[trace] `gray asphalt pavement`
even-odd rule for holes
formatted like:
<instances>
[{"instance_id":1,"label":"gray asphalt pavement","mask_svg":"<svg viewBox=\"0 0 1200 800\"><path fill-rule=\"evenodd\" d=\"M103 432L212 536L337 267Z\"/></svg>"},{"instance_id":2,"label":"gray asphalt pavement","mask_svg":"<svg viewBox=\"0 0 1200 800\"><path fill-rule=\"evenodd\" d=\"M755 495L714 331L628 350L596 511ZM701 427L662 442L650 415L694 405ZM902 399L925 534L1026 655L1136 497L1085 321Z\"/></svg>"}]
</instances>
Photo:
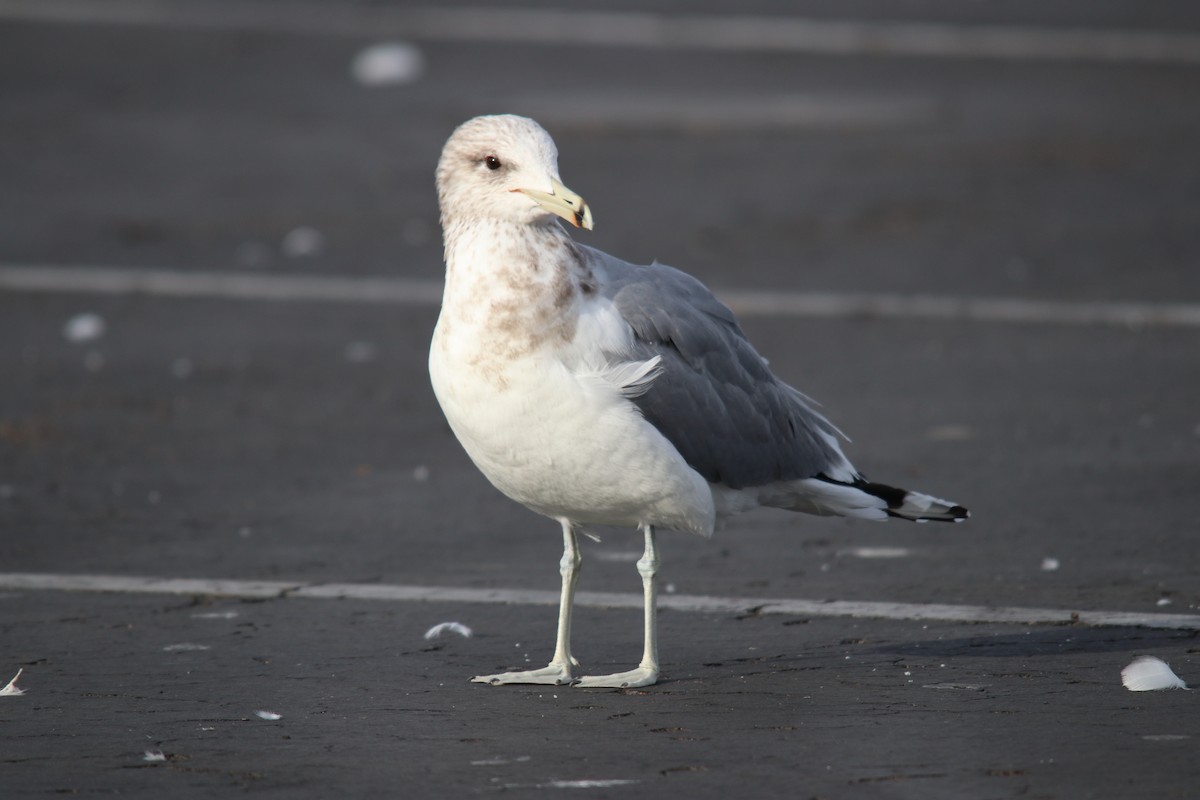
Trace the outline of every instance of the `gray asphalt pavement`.
<instances>
[{"instance_id":1,"label":"gray asphalt pavement","mask_svg":"<svg viewBox=\"0 0 1200 800\"><path fill-rule=\"evenodd\" d=\"M62 265L264 277L439 278L442 269L432 168L455 124L480 112L530 113L557 138L564 181L587 198L597 222L584 241L634 261L660 260L696 274L716 289L994 298L1071 303L1200 304L1200 61L846 54L469 40L414 34L425 65L411 82L366 87L349 70L370 36L371 4L216 3L172 17L184 4L99 3L52 21L30 19L27 4L0 0L0 269ZM1128 693L1119 673L1137 654L1163 657L1187 682L1200 682L1197 629L1008 623L665 609L659 618L664 681L641 692L479 686L469 676L549 659L556 610L543 604L61 591L0 586L0 686L20 668L26 695L0 698L0 795L470 797L500 793L599 797L1184 798L1200 794L1199 726L1189 691ZM513 504L487 485L454 440L429 390L424 361L437 310L432 304L103 294L64 284L57 292L0 290L0 576L90 575L556 591L558 526ZM813 396L853 440L848 454L870 477L954 498L974 512L965 526L875 525L761 512L742 517L711 541L663 536L663 580L674 595L1123 612L1200 616L1200 327L780 314L746 317L745 329L779 374ZM738 13L871 22L898 20L1062 30L1200 32L1190 3L916 4L758 3ZM587 605L577 612L576 653L591 671L627 669L641 648L638 611ZM636 533L602 530L602 543L585 542L581 591L638 592ZM85 312L104 320L102 336L72 340L63 326ZM295 19L347 19L350 32L296 30ZM474 636L422 637L443 620L468 624ZM620 10L674 13L669 3L644 2Z\"/></svg>"}]
</instances>

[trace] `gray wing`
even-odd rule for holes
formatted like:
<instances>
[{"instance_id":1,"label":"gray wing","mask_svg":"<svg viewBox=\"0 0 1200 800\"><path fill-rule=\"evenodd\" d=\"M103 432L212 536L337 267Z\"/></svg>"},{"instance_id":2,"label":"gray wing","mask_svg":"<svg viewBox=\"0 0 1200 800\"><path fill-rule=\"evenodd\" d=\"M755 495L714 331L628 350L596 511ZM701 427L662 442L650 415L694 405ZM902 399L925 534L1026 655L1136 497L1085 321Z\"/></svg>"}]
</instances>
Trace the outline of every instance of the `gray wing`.
<instances>
[{"instance_id":1,"label":"gray wing","mask_svg":"<svg viewBox=\"0 0 1200 800\"><path fill-rule=\"evenodd\" d=\"M688 463L707 480L737 489L815 476L845 462L834 438L840 433L807 403L807 398L775 377L745 336L733 312L695 278L665 265L642 266L627 264L597 250L581 247L606 276L602 290L635 332L638 359L660 356L662 372L644 393L631 399L649 421L678 449Z\"/></svg>"}]
</instances>

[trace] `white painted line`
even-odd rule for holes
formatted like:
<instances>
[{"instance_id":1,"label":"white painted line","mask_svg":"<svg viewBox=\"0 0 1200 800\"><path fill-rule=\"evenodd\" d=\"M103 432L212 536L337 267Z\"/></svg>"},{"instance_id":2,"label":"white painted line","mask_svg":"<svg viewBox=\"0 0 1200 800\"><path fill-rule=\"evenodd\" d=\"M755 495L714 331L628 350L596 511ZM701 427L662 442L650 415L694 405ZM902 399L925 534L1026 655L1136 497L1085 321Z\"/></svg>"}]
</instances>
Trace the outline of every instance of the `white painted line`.
<instances>
[{"instance_id":1,"label":"white painted line","mask_svg":"<svg viewBox=\"0 0 1200 800\"><path fill-rule=\"evenodd\" d=\"M0 586L18 590L46 589L51 590L164 594L177 595L209 595L254 598L280 597L302 585L294 582L166 578L99 575L66 575L23 573L0 574Z\"/></svg>"},{"instance_id":2,"label":"white painted line","mask_svg":"<svg viewBox=\"0 0 1200 800\"><path fill-rule=\"evenodd\" d=\"M437 307L442 299L441 281L383 277L354 277L198 272L153 268L0 264L0 290L57 293L137 294L181 298L211 298L270 301L372 303ZM1133 302L1044 301L1013 298L974 298L920 295L848 294L750 290L718 290L718 295L741 317L896 318L1024 324L1110 325L1134 328L1146 326L1200 327L1200 304Z\"/></svg>"},{"instance_id":3,"label":"white painted line","mask_svg":"<svg viewBox=\"0 0 1200 800\"><path fill-rule=\"evenodd\" d=\"M286 8L262 2L212 3L151 0L0 0L0 19L82 24L89 23L376 38L397 37L413 40L639 48L646 49L968 59L1039 60L1084 60L1116 62L1200 63L1200 35L1186 31L1056 27L863 20L822 20L788 16L676 14L480 7L409 7L288 2Z\"/></svg>"},{"instance_id":4,"label":"white painted line","mask_svg":"<svg viewBox=\"0 0 1200 800\"><path fill-rule=\"evenodd\" d=\"M218 298L281 301L323 301L420 305L439 305L442 297L442 282L399 278L280 275L198 272L151 268L147 269L81 266L0 265L0 289L47 292L78 292L108 294L143 294L172 297L197 298Z\"/></svg>"},{"instance_id":5,"label":"white painted line","mask_svg":"<svg viewBox=\"0 0 1200 800\"><path fill-rule=\"evenodd\" d=\"M980 298L922 295L855 294L776 292L750 290L721 292L722 298L737 314L746 316L847 317L911 318L1018 323L1095 324L1131 327L1150 326L1200 326L1200 304L1178 303L1071 301L1049 301L1014 298Z\"/></svg>"},{"instance_id":6,"label":"white painted line","mask_svg":"<svg viewBox=\"0 0 1200 800\"><path fill-rule=\"evenodd\" d=\"M0 573L0 589L167 594L262 598L349 599L403 602L436 602L535 605L558 605L559 591L345 583L323 584L277 581L254 581L166 578L136 576ZM1200 616L1193 615L984 606L765 598L745 598L671 594L659 596L659 608L688 612L727 614L774 614L813 617L852 617L917 621L926 620L983 623L1030 624L1079 624L1102 627L1135 627L1200 631ZM608 609L642 609L642 594L578 592L575 602L581 606Z\"/></svg>"}]
</instances>

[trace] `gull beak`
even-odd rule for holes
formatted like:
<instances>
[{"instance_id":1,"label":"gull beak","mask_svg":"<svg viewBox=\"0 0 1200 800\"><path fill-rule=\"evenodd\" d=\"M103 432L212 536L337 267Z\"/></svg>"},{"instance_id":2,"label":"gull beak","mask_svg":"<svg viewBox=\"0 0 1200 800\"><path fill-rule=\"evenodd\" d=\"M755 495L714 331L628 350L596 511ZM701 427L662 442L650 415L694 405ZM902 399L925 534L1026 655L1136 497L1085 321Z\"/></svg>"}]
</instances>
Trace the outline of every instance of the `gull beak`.
<instances>
[{"instance_id":1,"label":"gull beak","mask_svg":"<svg viewBox=\"0 0 1200 800\"><path fill-rule=\"evenodd\" d=\"M548 193L531 189L518 189L512 190L525 194L547 211L564 219L576 227L591 230L593 226L591 211L582 197L573 192L555 178L551 178L552 191Z\"/></svg>"}]
</instances>

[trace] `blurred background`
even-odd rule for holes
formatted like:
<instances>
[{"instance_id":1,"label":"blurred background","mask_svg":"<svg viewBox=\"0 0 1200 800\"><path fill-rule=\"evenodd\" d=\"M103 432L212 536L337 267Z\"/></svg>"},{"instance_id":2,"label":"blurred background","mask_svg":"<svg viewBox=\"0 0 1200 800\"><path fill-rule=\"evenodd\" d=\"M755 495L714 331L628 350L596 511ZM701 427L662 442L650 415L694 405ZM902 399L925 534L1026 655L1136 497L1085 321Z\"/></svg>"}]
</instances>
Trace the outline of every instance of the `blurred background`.
<instances>
[{"instance_id":1,"label":"blurred background","mask_svg":"<svg viewBox=\"0 0 1200 800\"><path fill-rule=\"evenodd\" d=\"M680 591L1137 608L1194 607L1200 590L1196 560L1200 360L1194 315L1168 324L1115 325L1105 310L1131 301L1146 313L1200 300L1200 5L1187 2L804 2L690 3L442 3L129 0L0 0L0 412L0 561L6 571L98 572L556 587L557 528L499 497L474 470L449 433L428 389L424 365L442 267L432 168L455 125L481 112L531 114L557 138L563 179L591 203L597 228L580 239L630 260L678 265L723 292L899 298L898 315L828 311L746 315L746 329L780 375L814 396L854 440L851 456L870 476L950 497L973 508L975 520L952 531L754 515L712 544L673 542L667 556ZM931 317L907 300L922 295L1048 305L1026 322ZM589 573L590 588L627 587L629 542L618 537L616 554ZM137 281L184 273L216 276L185 296L130 290ZM1099 309L1105 321L1080 324L1055 317L1062 309ZM852 545L897 547L895 559L856 558ZM276 300L309 278L327 279L306 299ZM232 299L247 276L266 281Z\"/></svg>"}]
</instances>

